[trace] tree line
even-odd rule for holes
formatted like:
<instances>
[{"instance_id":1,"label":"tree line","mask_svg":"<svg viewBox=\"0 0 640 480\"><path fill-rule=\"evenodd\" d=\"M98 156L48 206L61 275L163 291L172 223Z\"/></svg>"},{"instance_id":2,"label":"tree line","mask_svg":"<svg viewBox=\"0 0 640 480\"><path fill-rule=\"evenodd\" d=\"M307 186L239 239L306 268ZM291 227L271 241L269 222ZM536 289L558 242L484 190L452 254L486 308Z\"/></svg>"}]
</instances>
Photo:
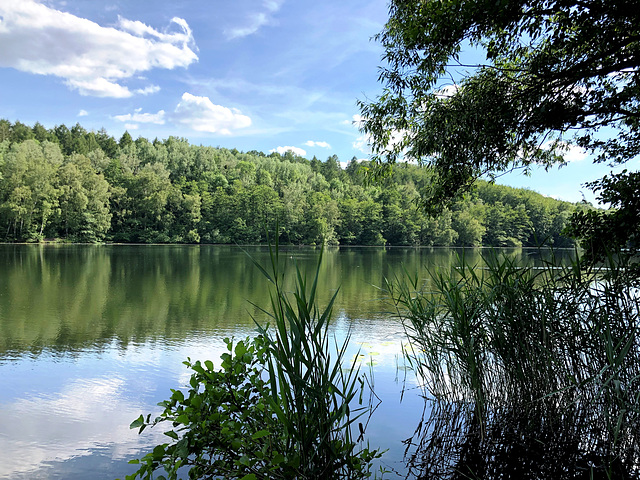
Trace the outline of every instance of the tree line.
<instances>
[{"instance_id":1,"label":"tree line","mask_svg":"<svg viewBox=\"0 0 640 480\"><path fill-rule=\"evenodd\" d=\"M480 181L474 189L433 218L419 207L422 194L432 182L433 171L411 164L399 164L381 182L369 183L362 171L370 167L369 161L360 162L354 157L343 169L337 156L309 160L289 152L282 154L191 145L186 139L173 137L163 140L133 139L127 131L118 141L104 130L88 131L78 124L70 129L63 125L48 129L37 122L33 127L0 119L0 239L7 241L39 241L52 238L78 242L201 243L227 243L250 244L266 242L264 225L278 222L281 243L299 244L450 246L535 246L544 241L559 247L573 246L573 240L562 235L570 214L591 208L587 205L558 201L525 189L517 189Z\"/></svg>"}]
</instances>

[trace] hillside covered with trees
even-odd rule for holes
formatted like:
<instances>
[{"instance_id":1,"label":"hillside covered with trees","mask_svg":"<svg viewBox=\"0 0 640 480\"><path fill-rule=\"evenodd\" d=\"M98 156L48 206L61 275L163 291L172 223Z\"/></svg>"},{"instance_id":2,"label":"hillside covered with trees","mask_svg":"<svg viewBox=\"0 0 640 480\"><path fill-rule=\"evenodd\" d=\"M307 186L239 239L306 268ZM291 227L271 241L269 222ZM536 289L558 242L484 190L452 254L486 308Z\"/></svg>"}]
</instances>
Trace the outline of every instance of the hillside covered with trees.
<instances>
[{"instance_id":1,"label":"hillside covered with trees","mask_svg":"<svg viewBox=\"0 0 640 480\"><path fill-rule=\"evenodd\" d=\"M281 242L297 244L386 245L443 246L535 246L544 241L558 247L572 246L574 241L561 235L571 213L589 207L558 201L525 189L516 189L480 181L475 189L433 219L419 208L421 192L430 184L430 170L409 164L397 164L391 176L374 185L365 181L361 170L369 164L352 159L343 170L335 154L324 161L299 157L290 152L279 154L191 145L184 139L172 137L162 140L133 139L127 131L118 141L104 131L88 131L78 124L70 129L63 125L48 129L38 123L32 126L0 119L0 241L38 241L51 238L82 242L104 241L154 243L228 243L251 244L264 242L264 224L279 221Z\"/></svg>"}]
</instances>

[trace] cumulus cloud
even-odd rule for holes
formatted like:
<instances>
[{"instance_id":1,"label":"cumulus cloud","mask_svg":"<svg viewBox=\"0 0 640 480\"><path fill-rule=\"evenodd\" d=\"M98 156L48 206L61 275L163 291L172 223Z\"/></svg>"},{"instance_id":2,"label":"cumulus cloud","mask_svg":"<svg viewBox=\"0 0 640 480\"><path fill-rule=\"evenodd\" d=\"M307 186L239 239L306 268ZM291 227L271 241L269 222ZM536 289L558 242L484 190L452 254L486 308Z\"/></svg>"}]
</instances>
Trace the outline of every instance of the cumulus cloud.
<instances>
[{"instance_id":1,"label":"cumulus cloud","mask_svg":"<svg viewBox=\"0 0 640 480\"><path fill-rule=\"evenodd\" d=\"M143 407L130 401L123 393L127 391L125 381L116 375L75 380L61 385L60 391L41 396L32 395L4 404L0 412L0 421L5 431L11 432L11 442L4 442L0 455L0 475L4 478L33 478L35 468L42 468L89 454L97 449L114 448L114 458L135 457L143 445L136 432L131 430L128 425ZM161 442L164 435L152 428L150 441Z\"/></svg>"},{"instance_id":2,"label":"cumulus cloud","mask_svg":"<svg viewBox=\"0 0 640 480\"><path fill-rule=\"evenodd\" d=\"M135 93L143 95L148 95L159 92L160 91L160 87L156 85L150 85L142 89L139 89L135 90Z\"/></svg>"},{"instance_id":3,"label":"cumulus cloud","mask_svg":"<svg viewBox=\"0 0 640 480\"><path fill-rule=\"evenodd\" d=\"M304 143L307 146L312 147L331 148L330 144L326 142L322 141L312 141L310 140Z\"/></svg>"},{"instance_id":4,"label":"cumulus cloud","mask_svg":"<svg viewBox=\"0 0 640 480\"><path fill-rule=\"evenodd\" d=\"M119 121L124 122L152 123L156 124L161 125L165 123L165 111L161 110L154 114L148 113L142 113L140 109L136 109L134 114L130 114L116 115L112 117Z\"/></svg>"},{"instance_id":5,"label":"cumulus cloud","mask_svg":"<svg viewBox=\"0 0 640 480\"><path fill-rule=\"evenodd\" d=\"M184 19L174 18L170 22L178 28L161 32L140 22L120 18L115 27L104 27L87 19L54 9L33 0L13 0L0 2L0 66L40 75L52 75L63 79L68 86L83 95L119 98L129 97L136 93L145 94L154 93L159 87L151 85L133 92L122 82L139 73L156 68L170 69L187 66L198 60L191 30Z\"/></svg>"},{"instance_id":6,"label":"cumulus cloud","mask_svg":"<svg viewBox=\"0 0 640 480\"><path fill-rule=\"evenodd\" d=\"M280 154L283 154L289 151L296 155L301 156L305 156L307 152L303 149L298 147L290 146L280 146L275 149L270 150L271 153L276 152Z\"/></svg>"},{"instance_id":7,"label":"cumulus cloud","mask_svg":"<svg viewBox=\"0 0 640 480\"><path fill-rule=\"evenodd\" d=\"M353 148L363 153L370 155L372 152L372 139L369 134L365 134L358 137L352 144ZM403 143L405 132L394 130L391 134L389 141L385 149L383 149L376 153L384 154L385 152L389 152L395 149ZM404 148L401 154L405 154Z\"/></svg>"},{"instance_id":8,"label":"cumulus cloud","mask_svg":"<svg viewBox=\"0 0 640 480\"><path fill-rule=\"evenodd\" d=\"M239 110L213 104L208 97L198 96L185 92L171 117L174 122L185 125L194 130L202 132L217 133L224 135L230 135L233 130L249 127L252 122L250 117L242 114Z\"/></svg>"},{"instance_id":9,"label":"cumulus cloud","mask_svg":"<svg viewBox=\"0 0 640 480\"><path fill-rule=\"evenodd\" d=\"M357 150L368 155L371 154L370 141L370 135L364 134L357 138L352 143L352 147ZM359 114L354 114L351 120L344 120L340 123L344 125L349 125L354 127L360 129L364 120L364 118Z\"/></svg>"},{"instance_id":10,"label":"cumulus cloud","mask_svg":"<svg viewBox=\"0 0 640 480\"><path fill-rule=\"evenodd\" d=\"M589 154L585 150L578 146L567 143L563 143L558 151L563 155L565 162L577 162L585 160Z\"/></svg>"},{"instance_id":11,"label":"cumulus cloud","mask_svg":"<svg viewBox=\"0 0 640 480\"><path fill-rule=\"evenodd\" d=\"M264 0L261 5L261 11L253 12L249 17L245 25L238 27L225 30L227 35L230 39L245 37L254 34L262 27L273 23L272 15L276 13L281 7L285 0Z\"/></svg>"},{"instance_id":12,"label":"cumulus cloud","mask_svg":"<svg viewBox=\"0 0 640 480\"><path fill-rule=\"evenodd\" d=\"M380 149L375 153L384 154L396 150L402 144L407 133L406 131L393 130L390 135L389 142L384 149ZM352 142L352 147L357 150L368 155L373 154L372 141L372 136L367 133L363 133ZM342 124L350 124L359 129L362 127L365 118L358 114L352 116L352 121L343 121ZM405 155L406 149L402 149L401 155Z\"/></svg>"},{"instance_id":13,"label":"cumulus cloud","mask_svg":"<svg viewBox=\"0 0 640 480\"><path fill-rule=\"evenodd\" d=\"M352 147L357 150L363 153L369 154L371 153L370 142L370 138L367 134L359 137L352 143Z\"/></svg>"},{"instance_id":14,"label":"cumulus cloud","mask_svg":"<svg viewBox=\"0 0 640 480\"><path fill-rule=\"evenodd\" d=\"M79 117L86 116L88 116L88 112L86 110L82 109L81 109L78 114Z\"/></svg>"}]
</instances>

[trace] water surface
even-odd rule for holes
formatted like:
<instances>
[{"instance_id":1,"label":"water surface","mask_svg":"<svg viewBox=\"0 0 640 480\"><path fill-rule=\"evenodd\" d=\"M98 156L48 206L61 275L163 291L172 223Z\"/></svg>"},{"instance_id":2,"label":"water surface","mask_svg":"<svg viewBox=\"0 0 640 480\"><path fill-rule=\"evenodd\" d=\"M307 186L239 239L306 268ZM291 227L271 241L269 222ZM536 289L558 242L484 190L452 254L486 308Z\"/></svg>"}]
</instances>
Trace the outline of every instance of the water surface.
<instances>
[{"instance_id":1,"label":"water surface","mask_svg":"<svg viewBox=\"0 0 640 480\"><path fill-rule=\"evenodd\" d=\"M159 431L147 430L140 436L128 426L141 413L159 412L158 402L169 397L170 389L186 386L190 373L182 363L186 358L219 361L225 336L240 338L254 334L255 323L268 320L258 307L269 306L269 286L248 255L266 267L270 259L267 247L191 246L118 246L0 245L0 479L120 479L136 469L126 462L145 453L150 446L167 440ZM375 391L382 401L368 429L370 446L388 449L383 466L402 472L402 440L411 436L420 418L422 403L414 380L402 366L403 331L379 287L405 268L428 279L428 268L450 268L459 252L453 249L351 248L326 248L321 269L320 305L324 305L339 287L332 328L339 339L351 332L353 356L359 348L372 366ZM320 249L288 247L281 252L287 269L297 264L303 271L313 272ZM536 255L533 251L517 250L507 253L524 262ZM480 263L480 251L465 251L468 260ZM402 387L408 389L400 403Z\"/></svg>"}]
</instances>

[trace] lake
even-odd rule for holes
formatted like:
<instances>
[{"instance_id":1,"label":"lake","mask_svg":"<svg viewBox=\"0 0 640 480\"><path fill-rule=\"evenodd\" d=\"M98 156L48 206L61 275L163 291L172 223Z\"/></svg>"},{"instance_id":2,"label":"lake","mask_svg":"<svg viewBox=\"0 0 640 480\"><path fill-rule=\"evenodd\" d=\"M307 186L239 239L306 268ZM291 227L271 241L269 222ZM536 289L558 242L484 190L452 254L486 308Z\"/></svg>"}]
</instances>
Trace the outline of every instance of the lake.
<instances>
[{"instance_id":1,"label":"lake","mask_svg":"<svg viewBox=\"0 0 640 480\"><path fill-rule=\"evenodd\" d=\"M93 245L0 245L0 479L115 479L136 471L127 461L142 455L153 445L167 440L161 431L147 430L140 436L128 425L141 414L160 412L157 403L169 397L171 388L184 388L191 374L182 363L187 358L219 362L224 337L244 338L255 333L254 319L263 324L267 319L258 307L269 306L269 284L248 256L266 266L269 262L268 247ZM352 334L349 355L364 353L363 368L373 372L374 389L381 402L367 430L370 447L388 449L382 460L383 467L403 473L403 439L411 437L421 417L423 406L416 381L402 364L403 330L379 287L406 268L428 278L427 269L437 266L449 269L461 251L453 249L327 247L321 268L319 305L324 305L339 287L331 328L338 339ZM309 247L283 247L281 254L291 268L296 264L304 271L313 272L321 249ZM507 252L526 262L538 252L519 249ZM464 253L473 262L480 262L480 249Z\"/></svg>"}]
</instances>

